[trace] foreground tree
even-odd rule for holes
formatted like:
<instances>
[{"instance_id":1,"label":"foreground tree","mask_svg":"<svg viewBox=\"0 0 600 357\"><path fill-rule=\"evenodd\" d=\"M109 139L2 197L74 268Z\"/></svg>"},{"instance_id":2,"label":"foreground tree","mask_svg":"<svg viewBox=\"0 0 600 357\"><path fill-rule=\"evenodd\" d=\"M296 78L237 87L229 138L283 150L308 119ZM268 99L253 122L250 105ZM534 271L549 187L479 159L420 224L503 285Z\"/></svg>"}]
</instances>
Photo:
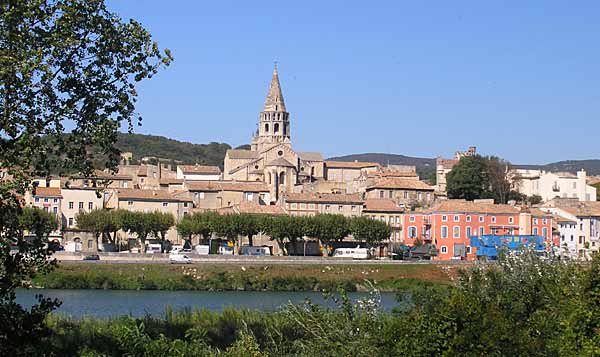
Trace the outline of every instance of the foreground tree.
<instances>
[{"instance_id":1,"label":"foreground tree","mask_svg":"<svg viewBox=\"0 0 600 357\"><path fill-rule=\"evenodd\" d=\"M125 22L108 10L102 0L0 1L0 168L5 170L8 178L0 181L0 278L0 309L6 317L0 327L0 355L28 354L28 346L34 346L40 341L35 334L40 325L29 320L35 314L43 315L54 308L41 298L30 311L14 303L14 289L21 281L16 279L36 265L43 269L51 252L35 248L45 246L45 240L40 236L32 246L24 242L17 217L22 213L20 199L31 186L31 176L46 176L50 173L79 172L89 175L98 161L113 169L118 161L118 151L114 146L118 129L125 121L131 130L136 119L134 106L137 95L135 83L156 73L159 68L171 62L169 51L161 52L147 31L138 23L132 20ZM20 336L12 336L9 325L21 327ZM17 246L22 255L10 254L12 245ZM71 130L65 135L66 126Z\"/></svg>"}]
</instances>

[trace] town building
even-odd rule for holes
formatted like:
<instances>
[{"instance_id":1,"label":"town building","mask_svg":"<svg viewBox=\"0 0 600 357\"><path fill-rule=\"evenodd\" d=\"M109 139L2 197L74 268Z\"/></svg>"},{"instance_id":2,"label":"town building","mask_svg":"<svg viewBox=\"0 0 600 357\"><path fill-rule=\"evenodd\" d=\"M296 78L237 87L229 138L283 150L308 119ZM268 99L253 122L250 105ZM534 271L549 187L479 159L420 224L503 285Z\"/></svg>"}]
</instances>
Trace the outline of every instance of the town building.
<instances>
[{"instance_id":1,"label":"town building","mask_svg":"<svg viewBox=\"0 0 600 357\"><path fill-rule=\"evenodd\" d=\"M547 201L557 198L575 198L581 201L596 201L596 188L587 184L587 174L585 170L580 170L575 174L568 172L547 172L542 170L522 169L513 169L510 175L516 190L522 194L529 196L537 195L541 197L543 201Z\"/></svg>"},{"instance_id":2,"label":"town building","mask_svg":"<svg viewBox=\"0 0 600 357\"><path fill-rule=\"evenodd\" d=\"M267 205L271 202L270 194L271 190L269 186L263 182L251 181L188 181L184 186L189 196L193 201L195 208L204 209L216 209L233 206L245 202L253 202L258 204Z\"/></svg>"},{"instance_id":3,"label":"town building","mask_svg":"<svg viewBox=\"0 0 600 357\"><path fill-rule=\"evenodd\" d=\"M470 146L467 151L456 151L453 159L445 159L439 156L436 160L436 188L440 195L445 195L447 190L447 183L446 176L459 161L463 157L468 157L477 155L476 146Z\"/></svg>"},{"instance_id":4,"label":"town building","mask_svg":"<svg viewBox=\"0 0 600 357\"><path fill-rule=\"evenodd\" d=\"M176 178L188 181L217 181L222 179L222 173L220 168L216 166L211 166L201 165L195 164L197 165L178 165Z\"/></svg>"},{"instance_id":5,"label":"town building","mask_svg":"<svg viewBox=\"0 0 600 357\"><path fill-rule=\"evenodd\" d=\"M587 252L596 253L600 250L600 202L594 201L580 201L576 198L569 199L557 198L549 201L542 205L540 209L565 218L565 226L561 232L561 244L563 233L565 236L565 240L570 249L576 248L578 255L582 256L586 256ZM572 244L570 238L573 233L576 241L576 246ZM568 222L575 222L575 227L571 227Z\"/></svg>"},{"instance_id":6,"label":"town building","mask_svg":"<svg viewBox=\"0 0 600 357\"><path fill-rule=\"evenodd\" d=\"M283 197L284 207L289 214L293 216L314 216L318 214L337 214L349 217L356 217L362 215L363 205L365 201L360 194L338 194L316 193L288 193Z\"/></svg>"},{"instance_id":7,"label":"town building","mask_svg":"<svg viewBox=\"0 0 600 357\"><path fill-rule=\"evenodd\" d=\"M378 180L365 189L367 198L374 199L391 199L405 207L418 206L427 206L433 203L435 187L429 185L419 180L401 178L397 177L385 177Z\"/></svg>"},{"instance_id":8,"label":"town building","mask_svg":"<svg viewBox=\"0 0 600 357\"><path fill-rule=\"evenodd\" d=\"M402 216L405 210L392 199L384 199L372 198L365 200L362 211L362 215L369 218L382 221L386 223L391 227L392 231L390 238L390 242L398 243L401 242L402 226Z\"/></svg>"}]
</instances>

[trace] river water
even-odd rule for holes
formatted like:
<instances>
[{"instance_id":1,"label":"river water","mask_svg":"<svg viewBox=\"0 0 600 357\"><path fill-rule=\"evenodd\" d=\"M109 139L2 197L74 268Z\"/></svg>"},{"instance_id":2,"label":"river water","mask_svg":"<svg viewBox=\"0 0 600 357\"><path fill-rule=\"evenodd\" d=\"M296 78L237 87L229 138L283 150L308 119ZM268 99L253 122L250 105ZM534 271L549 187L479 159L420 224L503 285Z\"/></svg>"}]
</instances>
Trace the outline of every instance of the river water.
<instances>
[{"instance_id":1,"label":"river water","mask_svg":"<svg viewBox=\"0 0 600 357\"><path fill-rule=\"evenodd\" d=\"M46 297L56 298L64 302L56 312L76 318L87 316L91 317L104 318L126 315L137 317L143 316L147 314L158 317L163 316L167 305L174 310L191 309L207 309L213 311L222 311L225 307L243 308L266 311L274 311L288 303L299 304L308 299L315 303L327 305L331 307L335 306L333 302L325 300L320 292L248 292L244 291L226 292L182 291L155 291L145 290L141 291L121 290L82 290L60 289L17 289L17 302L24 306L29 307L36 302L35 295L42 294ZM381 307L385 310L389 311L398 305L395 293L381 293ZM354 301L368 296L364 293L349 293L349 297Z\"/></svg>"}]
</instances>

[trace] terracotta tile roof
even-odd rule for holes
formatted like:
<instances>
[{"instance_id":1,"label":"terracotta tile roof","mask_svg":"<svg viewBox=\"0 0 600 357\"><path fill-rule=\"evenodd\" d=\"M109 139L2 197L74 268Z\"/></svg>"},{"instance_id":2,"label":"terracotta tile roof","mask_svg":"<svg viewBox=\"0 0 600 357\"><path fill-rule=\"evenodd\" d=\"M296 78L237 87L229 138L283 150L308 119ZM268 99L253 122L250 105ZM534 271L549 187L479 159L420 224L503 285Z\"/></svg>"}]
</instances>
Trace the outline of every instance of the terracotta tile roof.
<instances>
[{"instance_id":1,"label":"terracotta tile roof","mask_svg":"<svg viewBox=\"0 0 600 357\"><path fill-rule=\"evenodd\" d=\"M115 191L117 192L118 200L127 200L150 201L189 201L191 200L184 197L178 197L176 193L171 193L165 190L136 189L119 189Z\"/></svg>"},{"instance_id":2,"label":"terracotta tile roof","mask_svg":"<svg viewBox=\"0 0 600 357\"><path fill-rule=\"evenodd\" d=\"M259 157L258 152L249 150L243 150L229 149L231 150L227 150L226 155L231 159L255 159Z\"/></svg>"},{"instance_id":3,"label":"terracotta tile roof","mask_svg":"<svg viewBox=\"0 0 600 357\"><path fill-rule=\"evenodd\" d=\"M169 184L177 185L185 183L183 179L171 178L161 178L159 182L160 185L171 185Z\"/></svg>"},{"instance_id":4,"label":"terracotta tile roof","mask_svg":"<svg viewBox=\"0 0 600 357\"><path fill-rule=\"evenodd\" d=\"M536 208L528 208L530 209L526 209L531 213L532 217L551 217L552 215L553 214L540 210L542 209Z\"/></svg>"},{"instance_id":5,"label":"terracotta tile roof","mask_svg":"<svg viewBox=\"0 0 600 357\"><path fill-rule=\"evenodd\" d=\"M383 170L383 171L372 173L369 174L368 177L379 177L383 178L390 177L406 178L408 177L413 178L417 178L418 180L418 176L415 171L411 171L391 170Z\"/></svg>"},{"instance_id":6,"label":"terracotta tile roof","mask_svg":"<svg viewBox=\"0 0 600 357\"><path fill-rule=\"evenodd\" d=\"M565 211L573 215L578 216L592 216L596 217L600 216L600 201L579 201L576 199L572 199L556 198L545 203L542 207L555 207Z\"/></svg>"},{"instance_id":7,"label":"terracotta tile roof","mask_svg":"<svg viewBox=\"0 0 600 357\"><path fill-rule=\"evenodd\" d=\"M78 179L92 179L113 180L132 180L132 176L124 174L112 173L101 170L96 169L88 178L81 174L75 175L74 174L73 178ZM62 177L61 180L63 179Z\"/></svg>"},{"instance_id":8,"label":"terracotta tile roof","mask_svg":"<svg viewBox=\"0 0 600 357\"><path fill-rule=\"evenodd\" d=\"M61 190L60 188L54 187L37 187L35 191L35 195L33 196L42 197L62 197Z\"/></svg>"},{"instance_id":9,"label":"terracotta tile roof","mask_svg":"<svg viewBox=\"0 0 600 357\"><path fill-rule=\"evenodd\" d=\"M256 181L190 181L185 184L189 191L212 191L214 192L223 191L258 192L269 192L270 190L266 183Z\"/></svg>"},{"instance_id":10,"label":"terracotta tile roof","mask_svg":"<svg viewBox=\"0 0 600 357\"><path fill-rule=\"evenodd\" d=\"M285 159L281 157L279 157L269 162L266 166L271 166L290 167L295 167L295 165L294 165Z\"/></svg>"},{"instance_id":11,"label":"terracotta tile roof","mask_svg":"<svg viewBox=\"0 0 600 357\"><path fill-rule=\"evenodd\" d=\"M361 196L361 194L343 194L321 193L288 193L285 197L286 202L302 202L335 203L355 203L360 204L364 203L364 199Z\"/></svg>"},{"instance_id":12,"label":"terracotta tile roof","mask_svg":"<svg viewBox=\"0 0 600 357\"><path fill-rule=\"evenodd\" d=\"M457 163L461 160L447 159L439 158L436 160L436 164L441 166L445 169L452 169L454 165L459 164Z\"/></svg>"},{"instance_id":13,"label":"terracotta tile roof","mask_svg":"<svg viewBox=\"0 0 600 357\"><path fill-rule=\"evenodd\" d=\"M146 165L142 165L138 168L137 175L138 176L148 176L148 167Z\"/></svg>"},{"instance_id":14,"label":"terracotta tile roof","mask_svg":"<svg viewBox=\"0 0 600 357\"><path fill-rule=\"evenodd\" d=\"M446 213L470 213L493 214L519 214L520 210L513 206L508 205L477 202L462 200L444 200L435 205L428 210L428 212L433 213L445 212Z\"/></svg>"},{"instance_id":15,"label":"terracotta tile roof","mask_svg":"<svg viewBox=\"0 0 600 357\"><path fill-rule=\"evenodd\" d=\"M404 212L404 209L398 206L393 200L387 199L367 199L364 204L363 212L392 212L399 213Z\"/></svg>"},{"instance_id":16,"label":"terracotta tile roof","mask_svg":"<svg viewBox=\"0 0 600 357\"><path fill-rule=\"evenodd\" d=\"M576 223L576 221L565 217L560 215L554 215L552 219L558 223Z\"/></svg>"},{"instance_id":17,"label":"terracotta tile roof","mask_svg":"<svg viewBox=\"0 0 600 357\"><path fill-rule=\"evenodd\" d=\"M178 168L180 168L185 175L187 173L192 174L221 174L221 170L219 167L215 166L200 165L196 164L197 165L179 165Z\"/></svg>"},{"instance_id":18,"label":"terracotta tile roof","mask_svg":"<svg viewBox=\"0 0 600 357\"><path fill-rule=\"evenodd\" d=\"M349 169L361 169L375 167L379 167L380 165L381 164L370 162L359 162L355 161L351 162L339 161L325 161L325 163L326 167L330 168Z\"/></svg>"},{"instance_id":19,"label":"terracotta tile roof","mask_svg":"<svg viewBox=\"0 0 600 357\"><path fill-rule=\"evenodd\" d=\"M317 152L299 152L297 153L300 159L304 161L315 161L319 162L324 160L322 154Z\"/></svg>"},{"instance_id":20,"label":"terracotta tile roof","mask_svg":"<svg viewBox=\"0 0 600 357\"><path fill-rule=\"evenodd\" d=\"M249 214L256 214L279 215L283 215L287 214L285 210L281 206L275 205L260 205L253 202L245 201L238 204L235 204L231 206L218 209L217 208L217 212L221 214L238 214L242 213Z\"/></svg>"},{"instance_id":21,"label":"terracotta tile roof","mask_svg":"<svg viewBox=\"0 0 600 357\"><path fill-rule=\"evenodd\" d=\"M379 180L374 184L367 188L367 190L376 189L397 189L420 190L425 190L434 191L435 188L421 181L417 180L408 179L402 178L391 177L385 178Z\"/></svg>"}]
</instances>

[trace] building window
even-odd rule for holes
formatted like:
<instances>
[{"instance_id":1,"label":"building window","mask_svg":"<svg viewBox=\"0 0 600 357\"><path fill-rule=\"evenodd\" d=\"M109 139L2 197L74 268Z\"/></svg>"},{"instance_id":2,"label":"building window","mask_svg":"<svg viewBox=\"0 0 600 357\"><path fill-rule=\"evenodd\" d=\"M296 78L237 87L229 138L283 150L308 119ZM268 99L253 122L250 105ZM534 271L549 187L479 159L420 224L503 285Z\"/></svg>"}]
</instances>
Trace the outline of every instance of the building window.
<instances>
[{"instance_id":1,"label":"building window","mask_svg":"<svg viewBox=\"0 0 600 357\"><path fill-rule=\"evenodd\" d=\"M453 219L454 221L455 222L459 222L460 220L460 216L458 215L454 215Z\"/></svg>"},{"instance_id":2,"label":"building window","mask_svg":"<svg viewBox=\"0 0 600 357\"><path fill-rule=\"evenodd\" d=\"M388 198L392 199L393 197L393 191L391 190L389 191L388 192Z\"/></svg>"},{"instance_id":3,"label":"building window","mask_svg":"<svg viewBox=\"0 0 600 357\"><path fill-rule=\"evenodd\" d=\"M383 190L381 190L379 195L381 199L383 199L385 194Z\"/></svg>"},{"instance_id":4,"label":"building window","mask_svg":"<svg viewBox=\"0 0 600 357\"><path fill-rule=\"evenodd\" d=\"M338 211L343 211L343 205L339 205L338 207Z\"/></svg>"},{"instance_id":5,"label":"building window","mask_svg":"<svg viewBox=\"0 0 600 357\"><path fill-rule=\"evenodd\" d=\"M496 218L497 217L493 216L492 215L491 220L492 223L496 223Z\"/></svg>"},{"instance_id":6,"label":"building window","mask_svg":"<svg viewBox=\"0 0 600 357\"><path fill-rule=\"evenodd\" d=\"M79 202L79 206L78 204L79 209L83 209L84 207L84 202Z\"/></svg>"},{"instance_id":7,"label":"building window","mask_svg":"<svg viewBox=\"0 0 600 357\"><path fill-rule=\"evenodd\" d=\"M73 226L73 218L69 218L68 221L68 226L71 227Z\"/></svg>"},{"instance_id":8,"label":"building window","mask_svg":"<svg viewBox=\"0 0 600 357\"><path fill-rule=\"evenodd\" d=\"M408 232L408 238L409 238L413 239L417 237L417 227L413 226L410 226Z\"/></svg>"},{"instance_id":9,"label":"building window","mask_svg":"<svg viewBox=\"0 0 600 357\"><path fill-rule=\"evenodd\" d=\"M539 228L535 227L533 229L533 235L538 235L538 229Z\"/></svg>"},{"instance_id":10,"label":"building window","mask_svg":"<svg viewBox=\"0 0 600 357\"><path fill-rule=\"evenodd\" d=\"M542 221L545 226L547 224L547 220L545 217Z\"/></svg>"},{"instance_id":11,"label":"building window","mask_svg":"<svg viewBox=\"0 0 600 357\"><path fill-rule=\"evenodd\" d=\"M400 216L396 216L395 222L397 223L395 224L399 224L400 222Z\"/></svg>"},{"instance_id":12,"label":"building window","mask_svg":"<svg viewBox=\"0 0 600 357\"><path fill-rule=\"evenodd\" d=\"M325 205L325 211L329 211L330 209L330 205Z\"/></svg>"},{"instance_id":13,"label":"building window","mask_svg":"<svg viewBox=\"0 0 600 357\"><path fill-rule=\"evenodd\" d=\"M409 197L409 193L408 191L404 191L403 193L404 195L404 199L408 199Z\"/></svg>"},{"instance_id":14,"label":"building window","mask_svg":"<svg viewBox=\"0 0 600 357\"><path fill-rule=\"evenodd\" d=\"M269 131L269 125L267 122L264 127L265 132L268 133Z\"/></svg>"},{"instance_id":15,"label":"building window","mask_svg":"<svg viewBox=\"0 0 600 357\"><path fill-rule=\"evenodd\" d=\"M309 203L309 209L314 209L315 208L315 204L313 203Z\"/></svg>"},{"instance_id":16,"label":"building window","mask_svg":"<svg viewBox=\"0 0 600 357\"><path fill-rule=\"evenodd\" d=\"M467 246L466 249L466 254L471 254L472 248L471 250L471 246Z\"/></svg>"},{"instance_id":17,"label":"building window","mask_svg":"<svg viewBox=\"0 0 600 357\"><path fill-rule=\"evenodd\" d=\"M128 206L133 206L134 202L132 201L128 201Z\"/></svg>"},{"instance_id":18,"label":"building window","mask_svg":"<svg viewBox=\"0 0 600 357\"><path fill-rule=\"evenodd\" d=\"M448 218L446 215L442 215L442 222L447 222Z\"/></svg>"},{"instance_id":19,"label":"building window","mask_svg":"<svg viewBox=\"0 0 600 357\"><path fill-rule=\"evenodd\" d=\"M88 209L91 210L93 209L93 202L88 202Z\"/></svg>"},{"instance_id":20,"label":"building window","mask_svg":"<svg viewBox=\"0 0 600 357\"><path fill-rule=\"evenodd\" d=\"M44 198L44 202L46 203L50 201L49 200L48 198Z\"/></svg>"},{"instance_id":21,"label":"building window","mask_svg":"<svg viewBox=\"0 0 600 357\"><path fill-rule=\"evenodd\" d=\"M291 203L291 209L296 209L297 207L297 203L293 202L295 203Z\"/></svg>"},{"instance_id":22,"label":"building window","mask_svg":"<svg viewBox=\"0 0 600 357\"><path fill-rule=\"evenodd\" d=\"M537 218L533 218L533 224L536 225L538 224L538 219Z\"/></svg>"},{"instance_id":23,"label":"building window","mask_svg":"<svg viewBox=\"0 0 600 357\"><path fill-rule=\"evenodd\" d=\"M163 202L162 205L164 207L168 207L168 202Z\"/></svg>"},{"instance_id":24,"label":"building window","mask_svg":"<svg viewBox=\"0 0 600 357\"><path fill-rule=\"evenodd\" d=\"M184 202L183 205L183 206L187 208L188 206L188 202Z\"/></svg>"},{"instance_id":25,"label":"building window","mask_svg":"<svg viewBox=\"0 0 600 357\"><path fill-rule=\"evenodd\" d=\"M479 222L484 222L484 216L479 216Z\"/></svg>"},{"instance_id":26,"label":"building window","mask_svg":"<svg viewBox=\"0 0 600 357\"><path fill-rule=\"evenodd\" d=\"M351 206L351 211L354 212L356 211L356 206L354 205Z\"/></svg>"},{"instance_id":27,"label":"building window","mask_svg":"<svg viewBox=\"0 0 600 357\"><path fill-rule=\"evenodd\" d=\"M422 200L422 193L420 192L417 193L417 198L419 201Z\"/></svg>"},{"instance_id":28,"label":"building window","mask_svg":"<svg viewBox=\"0 0 600 357\"><path fill-rule=\"evenodd\" d=\"M410 222L415 222L416 218L415 216L410 216L409 219Z\"/></svg>"},{"instance_id":29,"label":"building window","mask_svg":"<svg viewBox=\"0 0 600 357\"><path fill-rule=\"evenodd\" d=\"M548 231L547 227L543 227L542 230L542 235L547 238L548 235Z\"/></svg>"},{"instance_id":30,"label":"building window","mask_svg":"<svg viewBox=\"0 0 600 357\"><path fill-rule=\"evenodd\" d=\"M453 238L460 238L460 227L458 226L454 226L453 229Z\"/></svg>"},{"instance_id":31,"label":"building window","mask_svg":"<svg viewBox=\"0 0 600 357\"><path fill-rule=\"evenodd\" d=\"M74 207L74 202L70 201L68 204L68 208L71 209L75 208Z\"/></svg>"},{"instance_id":32,"label":"building window","mask_svg":"<svg viewBox=\"0 0 600 357\"><path fill-rule=\"evenodd\" d=\"M479 230L479 236L483 236L484 234L484 227L480 227Z\"/></svg>"},{"instance_id":33,"label":"building window","mask_svg":"<svg viewBox=\"0 0 600 357\"><path fill-rule=\"evenodd\" d=\"M279 133L279 123L275 123L274 126L274 133Z\"/></svg>"},{"instance_id":34,"label":"building window","mask_svg":"<svg viewBox=\"0 0 600 357\"><path fill-rule=\"evenodd\" d=\"M35 202L39 202L40 201L39 197L35 197L34 201L35 199Z\"/></svg>"},{"instance_id":35,"label":"building window","mask_svg":"<svg viewBox=\"0 0 600 357\"><path fill-rule=\"evenodd\" d=\"M446 254L448 251L447 246L442 246L441 249L441 253Z\"/></svg>"},{"instance_id":36,"label":"building window","mask_svg":"<svg viewBox=\"0 0 600 357\"><path fill-rule=\"evenodd\" d=\"M472 216L468 215L466 217L466 222L471 222L471 217Z\"/></svg>"},{"instance_id":37,"label":"building window","mask_svg":"<svg viewBox=\"0 0 600 357\"><path fill-rule=\"evenodd\" d=\"M58 203L58 198L54 198L53 202L56 203Z\"/></svg>"},{"instance_id":38,"label":"building window","mask_svg":"<svg viewBox=\"0 0 600 357\"><path fill-rule=\"evenodd\" d=\"M53 213L56 214L58 213L58 207L53 207Z\"/></svg>"},{"instance_id":39,"label":"building window","mask_svg":"<svg viewBox=\"0 0 600 357\"><path fill-rule=\"evenodd\" d=\"M448 238L448 227L444 226L442 226L441 229L441 238Z\"/></svg>"},{"instance_id":40,"label":"building window","mask_svg":"<svg viewBox=\"0 0 600 357\"><path fill-rule=\"evenodd\" d=\"M88 240L87 243L87 248L89 249L93 249L93 240Z\"/></svg>"},{"instance_id":41,"label":"building window","mask_svg":"<svg viewBox=\"0 0 600 357\"><path fill-rule=\"evenodd\" d=\"M509 217L509 222L510 224L514 223L514 218L513 217Z\"/></svg>"},{"instance_id":42,"label":"building window","mask_svg":"<svg viewBox=\"0 0 600 357\"><path fill-rule=\"evenodd\" d=\"M466 227L466 238L469 238L472 234L472 228L470 227Z\"/></svg>"}]
</instances>

